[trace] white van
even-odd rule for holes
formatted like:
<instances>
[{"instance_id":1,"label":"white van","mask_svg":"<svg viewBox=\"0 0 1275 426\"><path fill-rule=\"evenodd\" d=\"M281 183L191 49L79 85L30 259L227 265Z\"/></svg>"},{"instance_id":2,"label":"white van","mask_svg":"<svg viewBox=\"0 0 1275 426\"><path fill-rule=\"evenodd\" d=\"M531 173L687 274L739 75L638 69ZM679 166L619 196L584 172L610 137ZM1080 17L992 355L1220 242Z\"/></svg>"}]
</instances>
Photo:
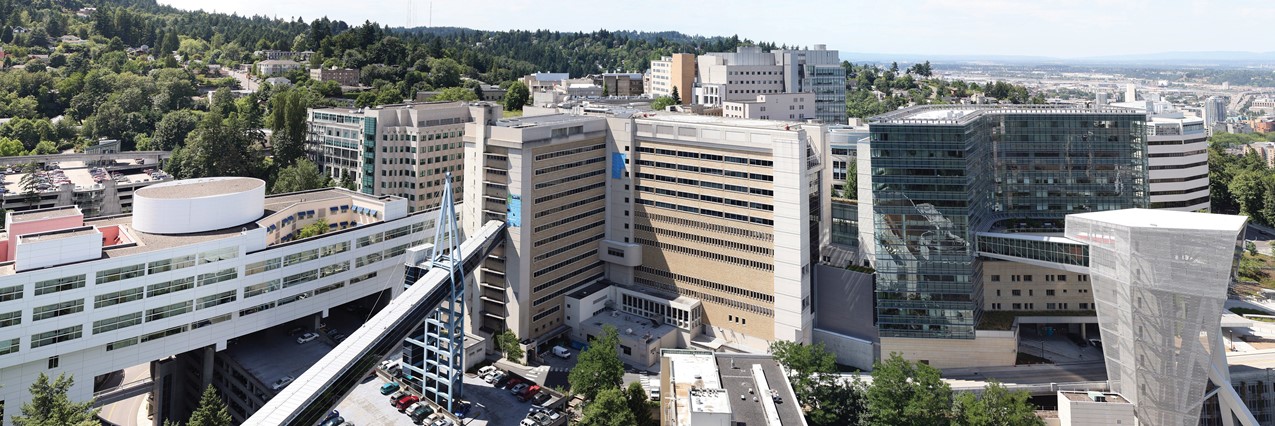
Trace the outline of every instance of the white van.
<instances>
[{"instance_id":1,"label":"white van","mask_svg":"<svg viewBox=\"0 0 1275 426\"><path fill-rule=\"evenodd\" d=\"M564 359L568 359L571 354L566 348L559 346L554 346L552 350L553 350L553 354L559 357Z\"/></svg>"}]
</instances>

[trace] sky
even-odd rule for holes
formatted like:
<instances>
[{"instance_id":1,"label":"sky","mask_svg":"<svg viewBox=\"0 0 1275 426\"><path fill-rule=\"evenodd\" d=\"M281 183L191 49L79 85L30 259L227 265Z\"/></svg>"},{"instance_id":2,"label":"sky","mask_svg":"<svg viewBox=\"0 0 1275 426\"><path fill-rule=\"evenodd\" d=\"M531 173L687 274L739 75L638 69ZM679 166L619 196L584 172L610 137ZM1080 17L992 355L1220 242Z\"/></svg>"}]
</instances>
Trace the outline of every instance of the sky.
<instances>
[{"instance_id":1,"label":"sky","mask_svg":"<svg viewBox=\"0 0 1275 426\"><path fill-rule=\"evenodd\" d=\"M821 43L843 52L950 55L1017 55L1071 58L1169 52L1214 51L1275 51L1268 43L1271 17L1275 17L1275 0L766 0L638 0L603 1L521 0L366 0L366 4L357 0L157 0L173 7L293 19L299 16L307 21L324 16L357 25L366 20L392 26L423 26L432 25L490 30L545 29L561 31L626 30L649 31L677 31L694 35L735 35L753 40L803 46Z\"/></svg>"}]
</instances>

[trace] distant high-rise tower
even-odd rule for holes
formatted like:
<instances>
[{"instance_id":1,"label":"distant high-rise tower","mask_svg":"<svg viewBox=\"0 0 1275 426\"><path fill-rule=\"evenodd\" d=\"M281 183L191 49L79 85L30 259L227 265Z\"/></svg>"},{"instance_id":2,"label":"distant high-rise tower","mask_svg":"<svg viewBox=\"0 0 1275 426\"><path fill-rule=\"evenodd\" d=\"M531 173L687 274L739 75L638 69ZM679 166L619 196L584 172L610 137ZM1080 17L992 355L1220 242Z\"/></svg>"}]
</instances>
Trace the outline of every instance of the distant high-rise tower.
<instances>
[{"instance_id":1,"label":"distant high-rise tower","mask_svg":"<svg viewBox=\"0 0 1275 426\"><path fill-rule=\"evenodd\" d=\"M1109 93L1097 93L1095 100L1095 106L1106 106L1109 102Z\"/></svg>"},{"instance_id":2,"label":"distant high-rise tower","mask_svg":"<svg viewBox=\"0 0 1275 426\"><path fill-rule=\"evenodd\" d=\"M1204 103L1203 109L1206 126L1216 123L1226 121L1228 99L1223 96L1210 96Z\"/></svg>"},{"instance_id":3,"label":"distant high-rise tower","mask_svg":"<svg viewBox=\"0 0 1275 426\"><path fill-rule=\"evenodd\" d=\"M1124 102L1133 102L1137 100L1137 94L1136 84L1132 83L1129 83L1126 88Z\"/></svg>"}]
</instances>

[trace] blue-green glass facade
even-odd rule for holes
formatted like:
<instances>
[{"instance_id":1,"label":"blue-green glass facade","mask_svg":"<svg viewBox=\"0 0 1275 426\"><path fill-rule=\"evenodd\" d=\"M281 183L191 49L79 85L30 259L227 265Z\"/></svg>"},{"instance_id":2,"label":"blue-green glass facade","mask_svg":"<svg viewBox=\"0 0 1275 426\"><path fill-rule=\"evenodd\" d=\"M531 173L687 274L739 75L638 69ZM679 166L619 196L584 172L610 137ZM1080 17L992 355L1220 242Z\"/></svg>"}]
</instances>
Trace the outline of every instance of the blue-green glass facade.
<instances>
[{"instance_id":1,"label":"blue-green glass facade","mask_svg":"<svg viewBox=\"0 0 1275 426\"><path fill-rule=\"evenodd\" d=\"M972 338L981 310L981 265L974 242L976 232L1010 229L1021 220L1031 219L1033 224L1055 219L1060 233L1064 216L1071 213L1141 207L1148 205L1145 129L1145 114L1123 109L1088 110L1020 107L964 107L919 107L874 118L870 126L873 217L875 231L877 319L881 337Z\"/></svg>"}]
</instances>

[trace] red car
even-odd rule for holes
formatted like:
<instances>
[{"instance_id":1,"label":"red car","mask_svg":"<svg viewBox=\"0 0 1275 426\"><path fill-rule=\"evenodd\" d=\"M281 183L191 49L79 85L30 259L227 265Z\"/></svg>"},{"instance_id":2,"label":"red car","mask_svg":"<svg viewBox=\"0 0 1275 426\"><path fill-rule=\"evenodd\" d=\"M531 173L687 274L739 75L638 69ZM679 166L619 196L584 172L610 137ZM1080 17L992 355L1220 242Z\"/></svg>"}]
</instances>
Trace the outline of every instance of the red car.
<instances>
[{"instance_id":1,"label":"red car","mask_svg":"<svg viewBox=\"0 0 1275 426\"><path fill-rule=\"evenodd\" d=\"M408 395L399 399L395 404L395 406L400 412L405 410L409 406L419 401L419 397L412 395Z\"/></svg>"},{"instance_id":2,"label":"red car","mask_svg":"<svg viewBox=\"0 0 1275 426\"><path fill-rule=\"evenodd\" d=\"M530 399L538 393L542 388L538 385L533 385L528 387L525 391L517 396L517 399L521 402L525 402Z\"/></svg>"}]
</instances>

